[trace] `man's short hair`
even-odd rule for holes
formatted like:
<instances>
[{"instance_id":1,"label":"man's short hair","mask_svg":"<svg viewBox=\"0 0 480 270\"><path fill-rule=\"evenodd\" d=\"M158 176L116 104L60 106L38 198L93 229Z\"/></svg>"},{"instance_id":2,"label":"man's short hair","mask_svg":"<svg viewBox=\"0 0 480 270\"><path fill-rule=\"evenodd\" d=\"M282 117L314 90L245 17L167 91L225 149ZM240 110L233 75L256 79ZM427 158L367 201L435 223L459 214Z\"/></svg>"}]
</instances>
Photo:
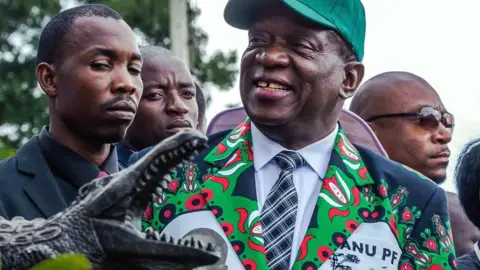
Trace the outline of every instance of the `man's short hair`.
<instances>
[{"instance_id":1,"label":"man's short hair","mask_svg":"<svg viewBox=\"0 0 480 270\"><path fill-rule=\"evenodd\" d=\"M154 59L159 58L162 60L170 59L175 58L181 60L183 63L183 60L170 50L164 47L156 45L145 45L139 47L141 53L143 58L146 59Z\"/></svg>"},{"instance_id":2,"label":"man's short hair","mask_svg":"<svg viewBox=\"0 0 480 270\"><path fill-rule=\"evenodd\" d=\"M467 216L476 227L480 228L480 150L480 139L476 139L468 143L463 149L459 156L455 171L456 186L458 191L459 199L464 209Z\"/></svg>"},{"instance_id":3,"label":"man's short hair","mask_svg":"<svg viewBox=\"0 0 480 270\"><path fill-rule=\"evenodd\" d=\"M62 51L61 46L64 39L72 31L75 20L84 17L95 17L112 18L118 20L122 20L122 17L117 12L110 8L103 5L95 4L89 4L72 8L59 13L50 20L43 30L40 37L37 53L37 65L43 62L54 63L55 57L61 57Z\"/></svg>"},{"instance_id":4,"label":"man's short hair","mask_svg":"<svg viewBox=\"0 0 480 270\"><path fill-rule=\"evenodd\" d=\"M206 104L205 97L202 90L197 82L193 82L195 83L196 91L196 100L198 107L198 117L199 121L201 121L205 115L206 111Z\"/></svg>"}]
</instances>

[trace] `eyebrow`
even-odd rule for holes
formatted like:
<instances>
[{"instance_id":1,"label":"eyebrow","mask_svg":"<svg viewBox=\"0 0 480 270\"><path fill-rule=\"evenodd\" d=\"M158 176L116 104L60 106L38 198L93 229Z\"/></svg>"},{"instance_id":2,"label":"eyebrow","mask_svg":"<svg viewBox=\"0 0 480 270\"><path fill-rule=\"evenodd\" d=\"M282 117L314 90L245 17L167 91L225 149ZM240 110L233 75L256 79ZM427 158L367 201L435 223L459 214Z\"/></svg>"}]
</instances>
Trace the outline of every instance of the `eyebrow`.
<instances>
[{"instance_id":1,"label":"eyebrow","mask_svg":"<svg viewBox=\"0 0 480 270\"><path fill-rule=\"evenodd\" d=\"M117 51L110 49L99 47L95 47L91 50L97 54L105 55L106 56L111 58L115 58L117 55L118 54ZM132 61L143 61L141 54L134 52L130 59Z\"/></svg>"},{"instance_id":2,"label":"eyebrow","mask_svg":"<svg viewBox=\"0 0 480 270\"><path fill-rule=\"evenodd\" d=\"M153 88L165 88L167 84L167 83L162 82L160 81L156 81L149 83L147 82L149 81L145 81L144 84L144 90L150 89ZM180 88L195 88L195 87L194 83L186 82L180 82L179 84Z\"/></svg>"},{"instance_id":3,"label":"eyebrow","mask_svg":"<svg viewBox=\"0 0 480 270\"><path fill-rule=\"evenodd\" d=\"M180 85L182 88L195 88L195 87L194 83L186 82L181 82Z\"/></svg>"}]
</instances>

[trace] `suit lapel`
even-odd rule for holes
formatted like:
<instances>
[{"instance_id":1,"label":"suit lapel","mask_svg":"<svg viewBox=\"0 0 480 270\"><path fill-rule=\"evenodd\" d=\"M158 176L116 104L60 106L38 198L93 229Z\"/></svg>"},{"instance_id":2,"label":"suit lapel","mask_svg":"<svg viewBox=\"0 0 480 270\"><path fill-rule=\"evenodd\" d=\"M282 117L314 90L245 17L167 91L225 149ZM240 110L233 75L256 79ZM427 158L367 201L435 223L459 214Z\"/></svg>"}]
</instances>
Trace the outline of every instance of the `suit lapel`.
<instances>
[{"instance_id":1,"label":"suit lapel","mask_svg":"<svg viewBox=\"0 0 480 270\"><path fill-rule=\"evenodd\" d=\"M268 269L265 257L258 204L256 196L255 181L251 143L250 121L248 120L236 128L205 157L204 161L214 166L204 175L204 182L201 188L208 206L225 232L231 244L245 268ZM298 251L297 259L292 269L317 269L329 258L364 221L383 218L386 213L379 213L375 207L369 204L368 198L364 195L364 191L370 191L374 182L358 152L345 136L340 127L335 141L335 145L330 158L329 164L309 227Z\"/></svg>"},{"instance_id":2,"label":"suit lapel","mask_svg":"<svg viewBox=\"0 0 480 270\"><path fill-rule=\"evenodd\" d=\"M49 168L43 155L38 141L38 137L34 137L24 146L17 152L17 168L20 172L31 175L32 179L26 182L24 189L25 194L29 197L38 208L45 218L47 218L65 209L67 206L59 189L55 182L56 181Z\"/></svg>"},{"instance_id":3,"label":"suit lapel","mask_svg":"<svg viewBox=\"0 0 480 270\"><path fill-rule=\"evenodd\" d=\"M246 269L267 269L260 219L256 194L252 147L251 142L250 121L248 120L238 126L204 158L205 162L214 166L206 173L202 187L202 192L205 196L207 203L219 222L237 255Z\"/></svg>"},{"instance_id":4,"label":"suit lapel","mask_svg":"<svg viewBox=\"0 0 480 270\"><path fill-rule=\"evenodd\" d=\"M374 183L358 152L345 136L342 129L340 128L337 135L327 171L323 181L321 189L313 215L308 229L300 247L293 269L317 269L335 253L336 249L342 246L348 237L366 220L373 215L380 216L369 208L369 203L361 191L362 188L369 188Z\"/></svg>"}]
</instances>

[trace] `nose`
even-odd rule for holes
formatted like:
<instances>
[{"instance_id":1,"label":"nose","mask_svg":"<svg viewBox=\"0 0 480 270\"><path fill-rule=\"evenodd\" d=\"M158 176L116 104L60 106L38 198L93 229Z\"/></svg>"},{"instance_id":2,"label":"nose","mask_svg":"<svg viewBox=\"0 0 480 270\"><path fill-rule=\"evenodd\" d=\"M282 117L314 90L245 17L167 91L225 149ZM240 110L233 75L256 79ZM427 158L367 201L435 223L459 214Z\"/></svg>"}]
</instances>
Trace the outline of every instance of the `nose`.
<instances>
[{"instance_id":1,"label":"nose","mask_svg":"<svg viewBox=\"0 0 480 270\"><path fill-rule=\"evenodd\" d=\"M167 114L176 115L184 115L188 113L189 111L185 103L178 93L178 91L170 91L170 92L167 97L167 104L165 108L167 113Z\"/></svg>"},{"instance_id":2,"label":"nose","mask_svg":"<svg viewBox=\"0 0 480 270\"><path fill-rule=\"evenodd\" d=\"M137 93L143 89L143 84L139 76L132 75L126 68L121 68L123 69L118 69L115 75L113 91L115 92L119 92L131 95L133 95Z\"/></svg>"},{"instance_id":3,"label":"nose","mask_svg":"<svg viewBox=\"0 0 480 270\"><path fill-rule=\"evenodd\" d=\"M451 140L452 138L453 128L448 128L443 125L444 124L439 124L438 128L436 130L433 135L432 140L433 138L434 143L444 144L448 144Z\"/></svg>"},{"instance_id":4,"label":"nose","mask_svg":"<svg viewBox=\"0 0 480 270\"><path fill-rule=\"evenodd\" d=\"M261 64L266 68L284 67L288 67L290 63L290 60L284 48L277 44L274 44L257 53L257 54L255 58L256 61Z\"/></svg>"}]
</instances>

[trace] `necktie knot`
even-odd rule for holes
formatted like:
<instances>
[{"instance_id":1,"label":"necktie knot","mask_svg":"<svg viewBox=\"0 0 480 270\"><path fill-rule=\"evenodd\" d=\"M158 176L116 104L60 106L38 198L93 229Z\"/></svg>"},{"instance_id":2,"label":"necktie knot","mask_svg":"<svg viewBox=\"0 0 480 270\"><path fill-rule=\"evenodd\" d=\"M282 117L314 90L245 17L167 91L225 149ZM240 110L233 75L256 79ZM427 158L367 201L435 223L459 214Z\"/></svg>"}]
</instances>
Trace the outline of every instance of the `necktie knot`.
<instances>
[{"instance_id":1,"label":"necktie knot","mask_svg":"<svg viewBox=\"0 0 480 270\"><path fill-rule=\"evenodd\" d=\"M305 159L297 152L284 150L275 156L275 160L282 170L293 170L305 164Z\"/></svg>"}]
</instances>

